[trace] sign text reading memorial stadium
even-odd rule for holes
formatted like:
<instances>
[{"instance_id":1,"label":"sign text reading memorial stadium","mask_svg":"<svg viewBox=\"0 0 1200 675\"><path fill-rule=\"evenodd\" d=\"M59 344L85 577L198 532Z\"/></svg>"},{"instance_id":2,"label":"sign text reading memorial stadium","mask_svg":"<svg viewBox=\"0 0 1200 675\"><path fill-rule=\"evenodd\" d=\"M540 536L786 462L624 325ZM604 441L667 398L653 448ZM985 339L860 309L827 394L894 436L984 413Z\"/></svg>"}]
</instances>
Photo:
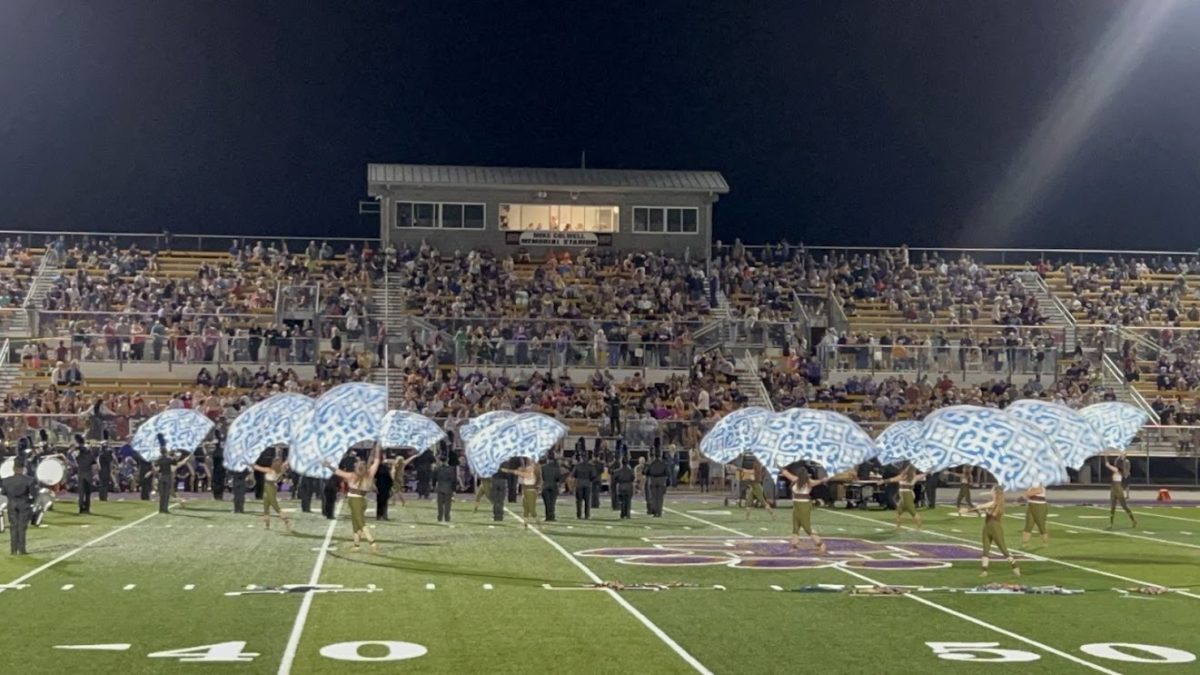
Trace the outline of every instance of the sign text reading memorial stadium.
<instances>
[{"instance_id":1,"label":"sign text reading memorial stadium","mask_svg":"<svg viewBox=\"0 0 1200 675\"><path fill-rule=\"evenodd\" d=\"M507 243L528 246L556 246L579 247L611 246L612 242L612 235L603 233L579 232L527 231L518 233L512 232L506 234L509 240ZM513 239L518 239L514 243Z\"/></svg>"}]
</instances>

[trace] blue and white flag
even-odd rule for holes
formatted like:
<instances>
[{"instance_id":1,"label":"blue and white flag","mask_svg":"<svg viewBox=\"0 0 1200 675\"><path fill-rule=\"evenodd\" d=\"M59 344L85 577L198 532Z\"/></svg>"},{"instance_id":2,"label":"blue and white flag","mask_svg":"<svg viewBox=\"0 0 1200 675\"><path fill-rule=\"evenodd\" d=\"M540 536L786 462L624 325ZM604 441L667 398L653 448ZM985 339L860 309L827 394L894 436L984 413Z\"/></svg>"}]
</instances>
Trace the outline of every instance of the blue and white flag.
<instances>
[{"instance_id":1,"label":"blue and white flag","mask_svg":"<svg viewBox=\"0 0 1200 675\"><path fill-rule=\"evenodd\" d=\"M131 442L133 449L147 461L153 462L161 456L160 446L157 439L158 434L163 435L168 450L181 450L192 451L200 445L213 427L214 423L204 415L193 409L177 408L164 411L155 415L144 422L138 427Z\"/></svg>"},{"instance_id":2,"label":"blue and white flag","mask_svg":"<svg viewBox=\"0 0 1200 675\"><path fill-rule=\"evenodd\" d=\"M326 478L333 473L323 465L328 462L337 464L351 447L366 442L374 442L378 438L387 409L387 390L383 386L358 382L336 386L317 399L313 408L296 426L297 433L293 436L289 461L294 470L306 476Z\"/></svg>"},{"instance_id":3,"label":"blue and white flag","mask_svg":"<svg viewBox=\"0 0 1200 675\"><path fill-rule=\"evenodd\" d=\"M731 462L752 449L756 444L763 423L770 418L773 413L763 407L751 406L736 410L722 417L704 437L700 445L700 452L710 460L723 464Z\"/></svg>"},{"instance_id":4,"label":"blue and white flag","mask_svg":"<svg viewBox=\"0 0 1200 675\"><path fill-rule=\"evenodd\" d=\"M1006 413L1034 425L1051 438L1069 468L1079 469L1089 457L1103 453L1105 449L1105 442L1083 415L1063 404L1035 399L1023 399L1014 402L1004 409Z\"/></svg>"},{"instance_id":5,"label":"blue and white flag","mask_svg":"<svg viewBox=\"0 0 1200 675\"><path fill-rule=\"evenodd\" d=\"M903 462L912 462L920 468L920 461L923 457L922 436L924 428L922 423L918 421L900 421L891 424L874 440L879 449L878 460L883 464L899 464Z\"/></svg>"},{"instance_id":6,"label":"blue and white flag","mask_svg":"<svg viewBox=\"0 0 1200 675\"><path fill-rule=\"evenodd\" d=\"M1099 434L1107 448L1125 450L1134 439L1139 431L1150 419L1150 415L1137 406L1119 402L1103 402L1084 407L1080 413Z\"/></svg>"},{"instance_id":7,"label":"blue and white flag","mask_svg":"<svg viewBox=\"0 0 1200 675\"><path fill-rule=\"evenodd\" d=\"M490 477L496 473L504 462L515 457L525 457L536 460L542 457L567 435L567 427L556 419L537 413L522 413L499 423L491 424L474 435L467 452L471 468L480 477Z\"/></svg>"},{"instance_id":8,"label":"blue and white flag","mask_svg":"<svg viewBox=\"0 0 1200 675\"><path fill-rule=\"evenodd\" d=\"M803 408L792 408L772 415L763 425L752 451L766 469L774 475L781 469L797 461L808 461L820 464L831 474L850 470L878 454L878 448L868 434L849 418L836 412Z\"/></svg>"},{"instance_id":9,"label":"blue and white flag","mask_svg":"<svg viewBox=\"0 0 1200 675\"><path fill-rule=\"evenodd\" d=\"M464 448L469 448L473 438L479 433L490 426L516 417L517 413L505 410L498 410L484 413L477 417L473 418L459 428L459 435L464 445Z\"/></svg>"},{"instance_id":10,"label":"blue and white flag","mask_svg":"<svg viewBox=\"0 0 1200 675\"><path fill-rule=\"evenodd\" d=\"M932 471L959 465L973 465L989 471L1006 490L1021 490L1036 486L1047 486L1067 481L1065 463L1051 439L1035 426L997 409L960 405L938 410L925 417L923 438L925 450L932 462Z\"/></svg>"},{"instance_id":11,"label":"blue and white flag","mask_svg":"<svg viewBox=\"0 0 1200 675\"><path fill-rule=\"evenodd\" d=\"M395 410L387 412L382 421L379 443L384 447L413 448L423 452L446 438L446 433L432 420L422 415L412 412Z\"/></svg>"},{"instance_id":12,"label":"blue and white flag","mask_svg":"<svg viewBox=\"0 0 1200 675\"><path fill-rule=\"evenodd\" d=\"M314 402L310 397L293 393L279 393L257 403L242 412L230 425L225 445L225 466L231 470L240 471L248 469L266 448L277 445L290 444L297 433L296 427L306 419L310 420Z\"/></svg>"}]
</instances>

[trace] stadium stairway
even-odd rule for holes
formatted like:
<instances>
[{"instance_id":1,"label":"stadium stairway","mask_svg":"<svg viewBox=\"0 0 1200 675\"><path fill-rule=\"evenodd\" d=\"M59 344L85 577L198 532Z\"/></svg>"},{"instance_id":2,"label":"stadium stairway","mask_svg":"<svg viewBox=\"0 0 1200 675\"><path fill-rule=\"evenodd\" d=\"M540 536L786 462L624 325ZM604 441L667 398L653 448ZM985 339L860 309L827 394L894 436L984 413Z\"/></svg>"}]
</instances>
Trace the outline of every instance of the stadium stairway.
<instances>
[{"instance_id":1,"label":"stadium stairway","mask_svg":"<svg viewBox=\"0 0 1200 675\"><path fill-rule=\"evenodd\" d=\"M1062 329L1064 336L1063 351L1068 354L1074 350L1076 339L1076 322L1063 303L1052 293L1042 277L1035 271L1027 270L1016 273L1024 289L1037 300L1039 310L1047 319L1047 325Z\"/></svg>"}]
</instances>

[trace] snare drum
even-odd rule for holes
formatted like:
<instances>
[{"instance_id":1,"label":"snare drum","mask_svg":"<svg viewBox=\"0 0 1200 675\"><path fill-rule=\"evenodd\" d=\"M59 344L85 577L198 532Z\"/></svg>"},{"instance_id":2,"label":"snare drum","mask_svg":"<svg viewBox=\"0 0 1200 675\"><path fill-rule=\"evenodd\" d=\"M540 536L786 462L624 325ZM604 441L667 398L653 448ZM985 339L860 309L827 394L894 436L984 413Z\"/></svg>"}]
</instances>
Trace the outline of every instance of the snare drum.
<instances>
[{"instance_id":1,"label":"snare drum","mask_svg":"<svg viewBox=\"0 0 1200 675\"><path fill-rule=\"evenodd\" d=\"M63 482L66 475L66 465L62 460L56 457L44 458L38 465L36 472L36 476L39 482L47 486L54 486Z\"/></svg>"},{"instance_id":2,"label":"snare drum","mask_svg":"<svg viewBox=\"0 0 1200 675\"><path fill-rule=\"evenodd\" d=\"M0 463L0 480L8 478L14 475L15 457L10 457L1 462Z\"/></svg>"}]
</instances>

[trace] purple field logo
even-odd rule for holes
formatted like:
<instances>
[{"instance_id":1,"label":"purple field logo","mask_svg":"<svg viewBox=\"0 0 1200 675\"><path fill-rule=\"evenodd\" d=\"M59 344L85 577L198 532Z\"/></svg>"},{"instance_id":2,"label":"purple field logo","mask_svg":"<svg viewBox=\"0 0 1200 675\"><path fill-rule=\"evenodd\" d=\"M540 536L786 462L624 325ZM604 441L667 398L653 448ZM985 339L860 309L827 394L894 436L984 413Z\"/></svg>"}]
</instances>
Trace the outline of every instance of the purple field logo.
<instances>
[{"instance_id":1,"label":"purple field logo","mask_svg":"<svg viewBox=\"0 0 1200 675\"><path fill-rule=\"evenodd\" d=\"M758 538L683 536L645 538L646 547L597 548L576 552L577 556L610 558L621 564L659 566L697 566L718 565L741 569L810 569L836 567L870 570L925 570L949 567L956 561L979 560L979 550L962 544L922 543L883 544L860 539L844 538L823 538L829 552L819 555L810 542L803 541L798 549L793 550L786 538Z\"/></svg>"}]
</instances>

